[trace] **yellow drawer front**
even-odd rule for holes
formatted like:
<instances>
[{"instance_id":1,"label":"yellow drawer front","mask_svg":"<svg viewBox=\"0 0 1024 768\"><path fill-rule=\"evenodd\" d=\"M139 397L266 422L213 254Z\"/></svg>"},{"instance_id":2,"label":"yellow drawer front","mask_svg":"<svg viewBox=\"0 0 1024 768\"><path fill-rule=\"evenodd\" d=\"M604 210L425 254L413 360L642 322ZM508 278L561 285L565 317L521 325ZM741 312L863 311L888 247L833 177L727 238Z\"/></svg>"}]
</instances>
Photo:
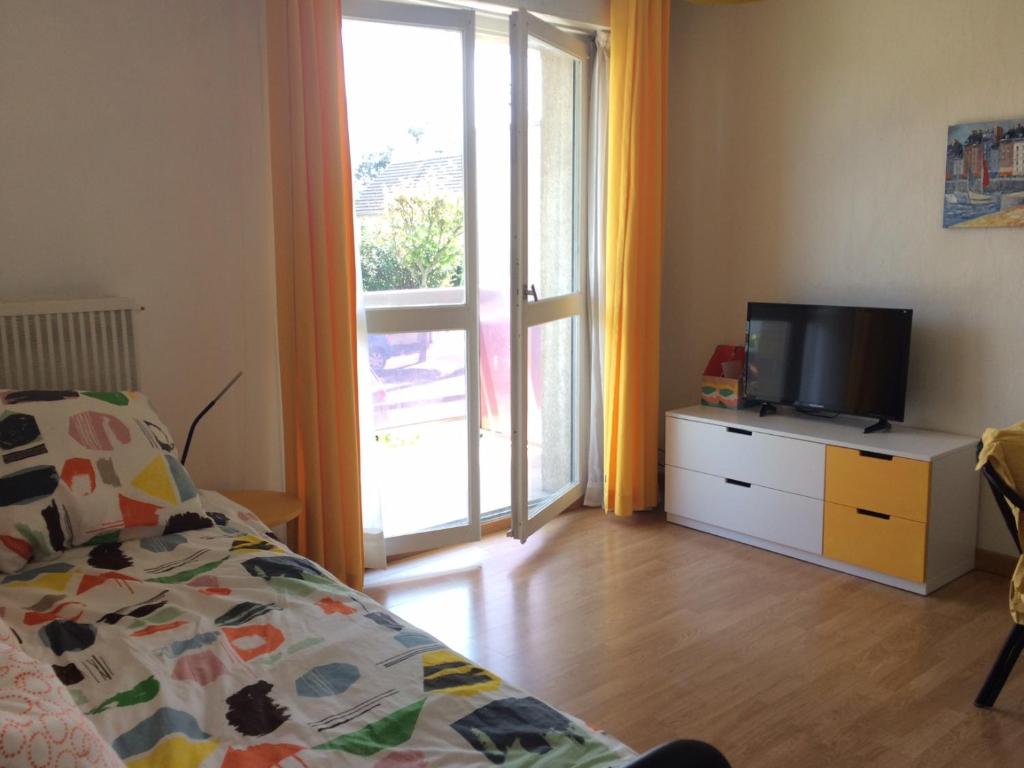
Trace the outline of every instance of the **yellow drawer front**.
<instances>
[{"instance_id":1,"label":"yellow drawer front","mask_svg":"<svg viewBox=\"0 0 1024 768\"><path fill-rule=\"evenodd\" d=\"M857 509L826 501L823 540L823 556L913 582L923 582L925 573L926 527L924 523L893 517L885 518L861 513Z\"/></svg>"},{"instance_id":2,"label":"yellow drawer front","mask_svg":"<svg viewBox=\"0 0 1024 768\"><path fill-rule=\"evenodd\" d=\"M885 458L851 449L826 446L825 500L850 507L866 509L910 520L926 522L929 502L930 463L897 457Z\"/></svg>"}]
</instances>

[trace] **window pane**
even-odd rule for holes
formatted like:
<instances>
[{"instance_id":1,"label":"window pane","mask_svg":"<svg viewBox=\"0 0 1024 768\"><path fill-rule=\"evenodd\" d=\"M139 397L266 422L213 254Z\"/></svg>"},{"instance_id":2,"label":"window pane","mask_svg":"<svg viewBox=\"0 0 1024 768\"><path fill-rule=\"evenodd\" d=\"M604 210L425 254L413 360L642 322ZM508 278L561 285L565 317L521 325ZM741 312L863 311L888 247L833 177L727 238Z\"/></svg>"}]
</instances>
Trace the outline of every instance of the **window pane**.
<instances>
[{"instance_id":1,"label":"window pane","mask_svg":"<svg viewBox=\"0 0 1024 768\"><path fill-rule=\"evenodd\" d=\"M510 299L509 255L510 249L510 114L511 67L508 36L477 34L475 50L476 153L478 173L477 198L479 286L480 404L481 437L480 442L480 508L483 516L497 512L506 513L511 504Z\"/></svg>"},{"instance_id":2,"label":"window pane","mask_svg":"<svg viewBox=\"0 0 1024 768\"><path fill-rule=\"evenodd\" d=\"M377 480L385 535L390 537L468 522L468 449L465 352L466 335L462 330L399 334L371 334L368 338L373 384L373 401Z\"/></svg>"},{"instance_id":3,"label":"window pane","mask_svg":"<svg viewBox=\"0 0 1024 768\"><path fill-rule=\"evenodd\" d=\"M355 206L355 222L366 307L464 303L465 256L463 158L463 82L462 35L457 31L346 19L342 28Z\"/></svg>"},{"instance_id":4,"label":"window pane","mask_svg":"<svg viewBox=\"0 0 1024 768\"><path fill-rule=\"evenodd\" d=\"M558 494L577 479L575 435L575 422L577 387L575 358L576 354L575 334L576 318L565 318L529 328L527 367L527 407L528 499L531 506Z\"/></svg>"},{"instance_id":5,"label":"window pane","mask_svg":"<svg viewBox=\"0 0 1024 768\"><path fill-rule=\"evenodd\" d=\"M575 253L576 233L576 132L577 64L575 58L530 37L527 60L528 106L528 271L527 282L535 286L540 299L574 292L576 285Z\"/></svg>"}]
</instances>

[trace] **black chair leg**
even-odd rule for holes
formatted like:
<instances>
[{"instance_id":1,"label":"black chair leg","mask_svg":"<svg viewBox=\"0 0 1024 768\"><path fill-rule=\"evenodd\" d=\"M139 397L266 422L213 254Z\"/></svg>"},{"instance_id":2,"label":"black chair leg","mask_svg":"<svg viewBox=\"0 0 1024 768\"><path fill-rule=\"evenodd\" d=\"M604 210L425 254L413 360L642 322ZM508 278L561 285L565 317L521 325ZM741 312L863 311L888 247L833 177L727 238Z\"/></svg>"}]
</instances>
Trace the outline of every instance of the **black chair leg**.
<instances>
[{"instance_id":1,"label":"black chair leg","mask_svg":"<svg viewBox=\"0 0 1024 768\"><path fill-rule=\"evenodd\" d=\"M1024 625L1015 624L1011 630L984 684L979 692L975 701L975 706L982 708L988 708L993 706L1024 647Z\"/></svg>"}]
</instances>

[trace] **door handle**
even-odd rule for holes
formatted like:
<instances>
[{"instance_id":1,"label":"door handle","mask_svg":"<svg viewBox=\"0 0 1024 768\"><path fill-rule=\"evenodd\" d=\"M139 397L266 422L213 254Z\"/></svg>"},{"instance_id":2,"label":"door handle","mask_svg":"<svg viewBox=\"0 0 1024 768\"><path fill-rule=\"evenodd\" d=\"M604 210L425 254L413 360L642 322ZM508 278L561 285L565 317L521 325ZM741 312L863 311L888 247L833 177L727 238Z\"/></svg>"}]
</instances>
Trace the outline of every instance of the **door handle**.
<instances>
[{"instance_id":1,"label":"door handle","mask_svg":"<svg viewBox=\"0 0 1024 768\"><path fill-rule=\"evenodd\" d=\"M752 432L747 430L731 427L726 427L728 433L743 435L752 436Z\"/></svg>"},{"instance_id":2,"label":"door handle","mask_svg":"<svg viewBox=\"0 0 1024 768\"><path fill-rule=\"evenodd\" d=\"M747 488L751 488L751 483L733 479L729 478L725 478L725 482L728 484L742 487Z\"/></svg>"},{"instance_id":3,"label":"door handle","mask_svg":"<svg viewBox=\"0 0 1024 768\"><path fill-rule=\"evenodd\" d=\"M539 300L535 286L535 285L531 283L528 290L525 283L523 287L524 295L524 299L532 296L535 302Z\"/></svg>"}]
</instances>

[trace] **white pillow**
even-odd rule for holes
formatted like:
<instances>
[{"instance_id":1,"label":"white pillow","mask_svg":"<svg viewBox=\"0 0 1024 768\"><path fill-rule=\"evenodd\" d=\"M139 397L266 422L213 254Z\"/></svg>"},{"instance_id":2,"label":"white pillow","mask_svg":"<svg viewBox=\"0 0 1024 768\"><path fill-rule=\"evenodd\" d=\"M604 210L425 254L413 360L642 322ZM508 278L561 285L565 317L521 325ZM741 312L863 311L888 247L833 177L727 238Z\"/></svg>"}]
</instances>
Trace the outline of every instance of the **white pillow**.
<instances>
[{"instance_id":1,"label":"white pillow","mask_svg":"<svg viewBox=\"0 0 1024 768\"><path fill-rule=\"evenodd\" d=\"M137 392L34 391L0 390L0 572L13 573L30 560L44 559L55 552L78 546L103 544L115 548L119 541L212 526L191 478L180 463L169 431L156 415L145 396Z\"/></svg>"}]
</instances>

